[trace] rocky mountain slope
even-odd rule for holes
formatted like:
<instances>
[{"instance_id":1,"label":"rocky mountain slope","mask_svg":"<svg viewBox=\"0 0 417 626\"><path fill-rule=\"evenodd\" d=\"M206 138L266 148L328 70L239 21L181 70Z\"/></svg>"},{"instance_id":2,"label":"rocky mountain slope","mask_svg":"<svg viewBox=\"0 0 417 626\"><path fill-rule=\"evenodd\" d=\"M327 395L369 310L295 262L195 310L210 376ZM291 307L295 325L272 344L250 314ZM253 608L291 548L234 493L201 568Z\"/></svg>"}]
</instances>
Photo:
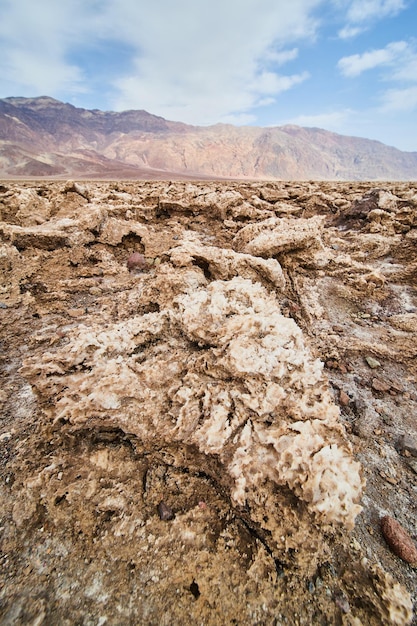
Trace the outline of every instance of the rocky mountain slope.
<instances>
[{"instance_id":1,"label":"rocky mountain slope","mask_svg":"<svg viewBox=\"0 0 417 626\"><path fill-rule=\"evenodd\" d=\"M207 127L196 127L169 121L143 111L107 112L81 109L47 97L31 98L7 98L0 101L0 175L4 177L32 177L41 176L163 179L172 178L209 178L307 180L415 180L417 176L417 153L405 153L376 141L339 135L319 129L290 126L265 128L218 125Z\"/></svg>"},{"instance_id":2,"label":"rocky mountain slope","mask_svg":"<svg viewBox=\"0 0 417 626\"><path fill-rule=\"evenodd\" d=\"M412 606L416 600L417 380L417 188L413 184L246 182L14 182L0 185L0 405L0 478L1 518L0 621L1 625L194 624L373 626L414 624Z\"/></svg>"}]
</instances>

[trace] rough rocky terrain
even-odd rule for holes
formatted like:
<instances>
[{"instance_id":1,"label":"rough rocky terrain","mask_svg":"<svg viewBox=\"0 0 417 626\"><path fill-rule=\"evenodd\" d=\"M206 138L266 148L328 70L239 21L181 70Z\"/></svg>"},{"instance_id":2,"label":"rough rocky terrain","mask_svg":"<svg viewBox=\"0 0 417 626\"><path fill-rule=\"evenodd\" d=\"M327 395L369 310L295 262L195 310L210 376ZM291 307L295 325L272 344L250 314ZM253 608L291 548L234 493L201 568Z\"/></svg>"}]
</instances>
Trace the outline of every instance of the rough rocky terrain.
<instances>
[{"instance_id":1,"label":"rough rocky terrain","mask_svg":"<svg viewBox=\"0 0 417 626\"><path fill-rule=\"evenodd\" d=\"M347 625L416 624L412 608L417 599L416 568L417 406L417 187L409 183L386 183L262 182L4 182L0 184L1 450L1 518L0 623L5 625L202 624L276 625L281 624Z\"/></svg>"},{"instance_id":2,"label":"rough rocky terrain","mask_svg":"<svg viewBox=\"0 0 417 626\"><path fill-rule=\"evenodd\" d=\"M208 179L349 180L417 180L417 152L404 152L380 142L362 138L345 136L317 128L304 128L293 125L277 127L239 127L223 124L201 127L170 121L142 110L117 112L83 109L45 96L36 98L15 97L0 99L0 176L4 178L19 177L35 177L135 179Z\"/></svg>"}]
</instances>

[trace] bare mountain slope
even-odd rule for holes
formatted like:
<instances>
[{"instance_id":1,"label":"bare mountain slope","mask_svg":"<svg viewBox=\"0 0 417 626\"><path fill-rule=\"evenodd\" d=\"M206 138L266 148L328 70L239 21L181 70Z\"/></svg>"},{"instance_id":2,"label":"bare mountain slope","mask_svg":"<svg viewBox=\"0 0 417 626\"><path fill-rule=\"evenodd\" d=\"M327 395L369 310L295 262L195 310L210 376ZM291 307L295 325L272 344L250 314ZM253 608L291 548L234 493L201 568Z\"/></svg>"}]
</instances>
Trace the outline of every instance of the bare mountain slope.
<instances>
[{"instance_id":1,"label":"bare mountain slope","mask_svg":"<svg viewBox=\"0 0 417 626\"><path fill-rule=\"evenodd\" d=\"M50 176L67 177L71 176L152 178L191 177L264 179L290 179L413 180L417 178L417 152L406 153L378 142L360 138L343 136L316 128L303 128L291 125L267 128L251 127L238 127L220 124L208 127L197 127L169 121L141 110L117 113L80 109L45 96L38 98L7 98L0 101L0 174L4 177Z\"/></svg>"}]
</instances>

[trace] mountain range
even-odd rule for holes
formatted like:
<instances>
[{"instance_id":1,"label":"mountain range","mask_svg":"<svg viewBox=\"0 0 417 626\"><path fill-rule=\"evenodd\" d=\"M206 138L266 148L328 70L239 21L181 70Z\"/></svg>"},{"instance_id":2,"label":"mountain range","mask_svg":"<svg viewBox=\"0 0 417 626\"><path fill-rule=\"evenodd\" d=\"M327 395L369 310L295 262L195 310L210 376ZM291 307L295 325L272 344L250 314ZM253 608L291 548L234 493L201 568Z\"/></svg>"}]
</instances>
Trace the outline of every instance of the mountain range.
<instances>
[{"instance_id":1,"label":"mountain range","mask_svg":"<svg viewBox=\"0 0 417 626\"><path fill-rule=\"evenodd\" d=\"M169 121L142 110L112 112L79 108L46 96L34 98L11 97L0 100L0 177L5 178L72 178L201 179L356 180L417 180L417 152L404 152L374 140L346 136L315 128L307 128L291 125L276 127L240 127L224 124L202 127Z\"/></svg>"}]
</instances>

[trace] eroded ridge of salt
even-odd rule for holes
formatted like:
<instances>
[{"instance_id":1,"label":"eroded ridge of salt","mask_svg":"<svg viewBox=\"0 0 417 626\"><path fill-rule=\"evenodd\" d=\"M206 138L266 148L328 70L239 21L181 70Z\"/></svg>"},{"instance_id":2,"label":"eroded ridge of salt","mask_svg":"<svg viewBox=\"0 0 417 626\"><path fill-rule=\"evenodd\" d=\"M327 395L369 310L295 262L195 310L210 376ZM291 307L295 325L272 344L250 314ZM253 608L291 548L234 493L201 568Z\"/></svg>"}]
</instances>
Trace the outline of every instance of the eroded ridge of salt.
<instances>
[{"instance_id":1,"label":"eroded ridge of salt","mask_svg":"<svg viewBox=\"0 0 417 626\"><path fill-rule=\"evenodd\" d=\"M215 367L224 379L231 379L234 383L222 385L222 398L205 396L205 422L193 432L193 441L206 453L220 453L230 441L237 446L227 469L236 481L231 494L237 503L244 504L249 493L257 490L267 478L276 484L289 486L297 496L307 502L310 510L322 513L327 522L342 522L351 528L361 508L358 504L362 487L359 464L352 459L351 452L338 424L339 412L332 400L322 373L322 363L312 357L304 342L302 331L293 320L280 314L276 300L258 284L236 277L230 282L216 281L206 287L179 299L182 325L189 338L210 347L209 372Z\"/></svg>"},{"instance_id":2,"label":"eroded ridge of salt","mask_svg":"<svg viewBox=\"0 0 417 626\"><path fill-rule=\"evenodd\" d=\"M161 311L133 317L103 328L96 324L80 326L71 332L68 346L43 354L43 360L27 360L23 371L42 396L54 400L53 405L45 403L45 409L55 421L60 419L79 427L100 428L101 424L119 428L137 438L150 449L163 447L197 449L201 458L211 459L210 468L217 464L217 480L229 488L232 501L237 507L245 507L252 519L269 531L275 543L279 541L286 523L272 519L283 511L263 511L264 507L285 506L294 518L283 548L297 546L301 550L302 537L309 532L317 537L309 543L316 546L321 524L351 528L361 508L359 504L363 485L359 464L353 459L350 446L338 421L339 412L332 400L320 361L312 357L301 330L293 319L281 315L277 298L260 284L240 277L207 283L200 270L187 269L172 298ZM304 504L304 514L294 509L293 498ZM280 489L292 493L291 498L278 496Z\"/></svg>"}]
</instances>

